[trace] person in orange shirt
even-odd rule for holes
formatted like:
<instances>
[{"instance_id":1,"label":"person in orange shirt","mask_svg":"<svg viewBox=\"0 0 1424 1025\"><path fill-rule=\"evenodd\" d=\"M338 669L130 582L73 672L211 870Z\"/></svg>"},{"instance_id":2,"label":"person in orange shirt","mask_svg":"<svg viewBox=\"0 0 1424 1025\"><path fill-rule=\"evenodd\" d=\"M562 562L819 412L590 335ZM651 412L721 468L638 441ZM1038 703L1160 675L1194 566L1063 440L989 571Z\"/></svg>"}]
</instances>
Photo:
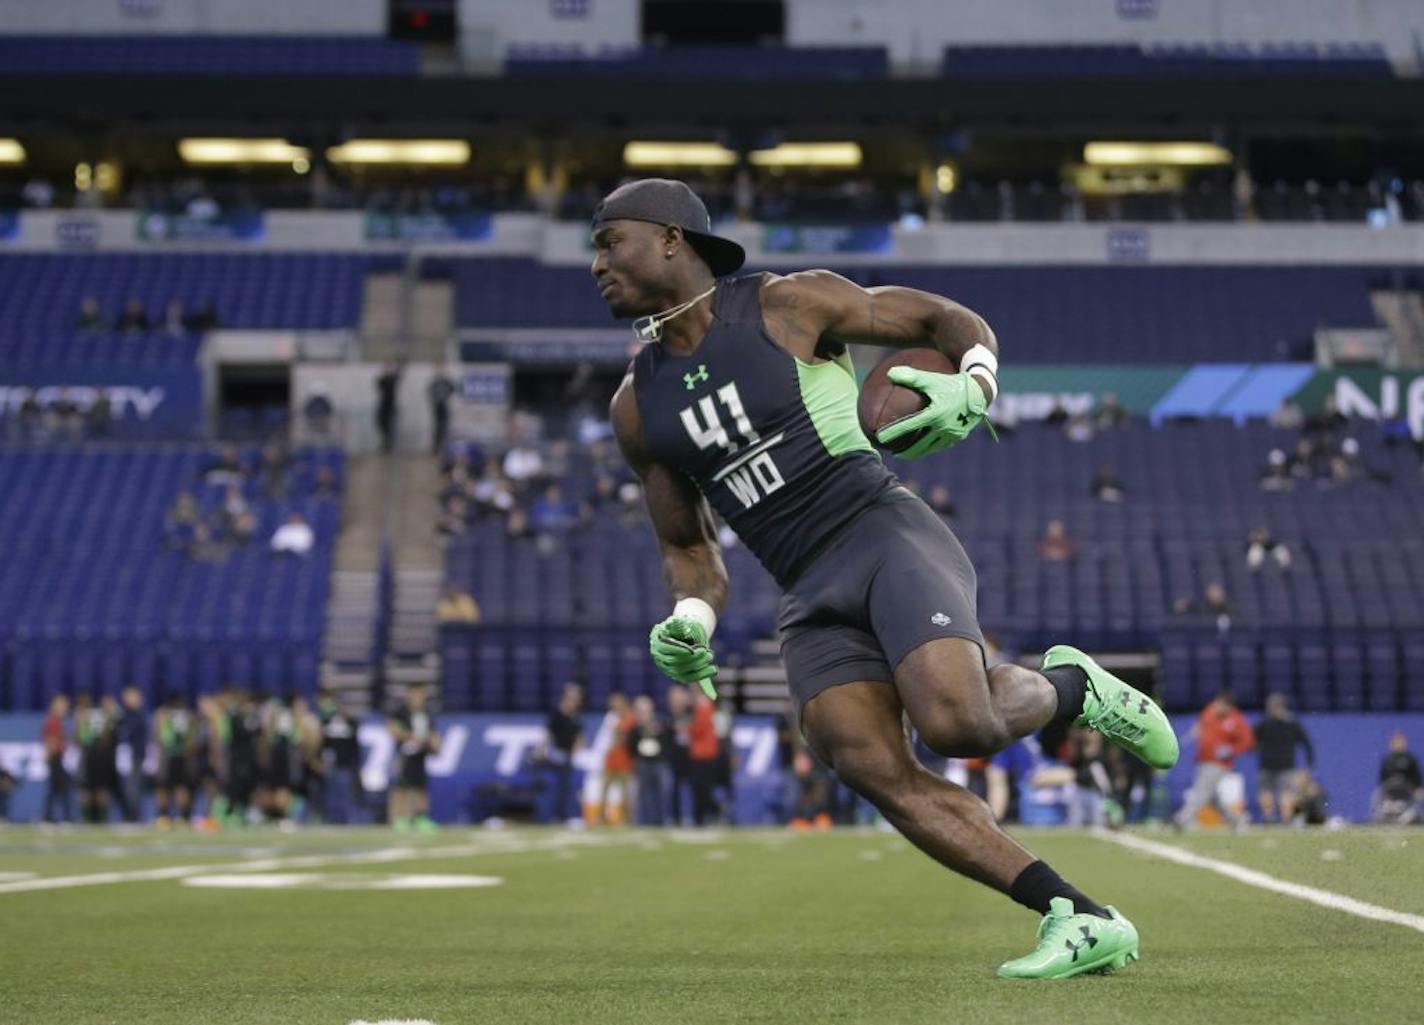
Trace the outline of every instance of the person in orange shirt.
<instances>
[{"instance_id":1,"label":"person in orange shirt","mask_svg":"<svg viewBox=\"0 0 1424 1025\"><path fill-rule=\"evenodd\" d=\"M1237 828L1244 826L1247 820L1243 802L1223 801L1220 792L1223 782L1234 773L1237 758L1255 748L1255 737L1251 726L1236 706L1233 694L1225 689L1204 709L1192 731L1197 741L1196 774L1183 806L1174 821L1179 828L1193 828L1200 811L1210 803Z\"/></svg>"},{"instance_id":2,"label":"person in orange shirt","mask_svg":"<svg viewBox=\"0 0 1424 1025\"><path fill-rule=\"evenodd\" d=\"M688 754L694 825L700 826L717 813L715 789L718 780L721 743L717 735L713 702L700 694L696 699L689 734Z\"/></svg>"},{"instance_id":3,"label":"person in orange shirt","mask_svg":"<svg viewBox=\"0 0 1424 1025\"><path fill-rule=\"evenodd\" d=\"M622 821L626 823L633 820L631 779L634 767L633 757L629 747L629 739L637 720L626 697L617 691L610 695L606 720L612 720L612 738L605 756L599 811L599 823L610 824L608 810L609 799L612 791L616 785L623 807Z\"/></svg>"}]
</instances>

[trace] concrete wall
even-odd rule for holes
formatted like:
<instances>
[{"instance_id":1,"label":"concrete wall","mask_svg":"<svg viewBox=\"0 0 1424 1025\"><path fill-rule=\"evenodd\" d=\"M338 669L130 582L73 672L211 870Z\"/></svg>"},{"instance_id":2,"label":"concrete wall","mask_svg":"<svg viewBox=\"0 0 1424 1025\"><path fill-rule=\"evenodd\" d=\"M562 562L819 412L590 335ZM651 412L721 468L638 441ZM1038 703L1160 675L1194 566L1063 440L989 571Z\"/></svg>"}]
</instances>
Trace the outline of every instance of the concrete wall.
<instances>
[{"instance_id":1,"label":"concrete wall","mask_svg":"<svg viewBox=\"0 0 1424 1025\"><path fill-rule=\"evenodd\" d=\"M386 0L0 0L0 34L136 35L141 34L333 35L384 35L386 28Z\"/></svg>"},{"instance_id":2,"label":"concrete wall","mask_svg":"<svg viewBox=\"0 0 1424 1025\"><path fill-rule=\"evenodd\" d=\"M584 53L593 54L604 48L623 48L637 45L641 39L640 0L570 0L560 3L553 0L460 0L458 17L462 53L472 65L497 63L511 46L557 46L581 48Z\"/></svg>"}]
</instances>

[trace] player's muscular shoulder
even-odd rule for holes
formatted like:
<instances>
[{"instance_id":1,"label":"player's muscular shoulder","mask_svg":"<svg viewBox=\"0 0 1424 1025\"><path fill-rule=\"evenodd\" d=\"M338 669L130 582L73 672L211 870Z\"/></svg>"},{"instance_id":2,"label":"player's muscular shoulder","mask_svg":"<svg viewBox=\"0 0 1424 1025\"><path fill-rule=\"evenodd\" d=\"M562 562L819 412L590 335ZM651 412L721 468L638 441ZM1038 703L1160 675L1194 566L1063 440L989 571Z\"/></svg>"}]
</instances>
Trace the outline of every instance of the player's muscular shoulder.
<instances>
[{"instance_id":1,"label":"player's muscular shoulder","mask_svg":"<svg viewBox=\"0 0 1424 1025\"><path fill-rule=\"evenodd\" d=\"M763 321L771 339L799 358L809 362L819 355L818 350L828 329L837 321L848 290L859 291L859 287L845 278L828 270L809 270L786 275L765 274L760 293Z\"/></svg>"}]
</instances>

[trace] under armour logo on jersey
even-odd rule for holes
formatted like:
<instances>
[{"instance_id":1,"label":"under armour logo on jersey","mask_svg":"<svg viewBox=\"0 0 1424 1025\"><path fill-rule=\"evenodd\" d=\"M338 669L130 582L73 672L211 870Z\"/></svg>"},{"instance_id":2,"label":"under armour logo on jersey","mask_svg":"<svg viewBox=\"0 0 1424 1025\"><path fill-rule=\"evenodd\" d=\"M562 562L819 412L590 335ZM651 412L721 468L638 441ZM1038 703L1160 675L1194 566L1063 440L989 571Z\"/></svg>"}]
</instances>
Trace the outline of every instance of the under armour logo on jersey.
<instances>
[{"instance_id":1,"label":"under armour logo on jersey","mask_svg":"<svg viewBox=\"0 0 1424 1025\"><path fill-rule=\"evenodd\" d=\"M1091 935L1091 930L1089 926L1080 926L1079 928L1083 936L1083 940L1078 942L1071 940L1065 941L1065 946L1074 953L1072 959L1075 963L1078 959L1079 950L1086 948L1091 949L1099 942L1097 938Z\"/></svg>"},{"instance_id":2,"label":"under armour logo on jersey","mask_svg":"<svg viewBox=\"0 0 1424 1025\"><path fill-rule=\"evenodd\" d=\"M952 622L951 617L941 612L936 612L931 618L931 622L937 626L947 626Z\"/></svg>"},{"instance_id":3,"label":"under armour logo on jersey","mask_svg":"<svg viewBox=\"0 0 1424 1025\"><path fill-rule=\"evenodd\" d=\"M705 364L699 364L695 374L690 372L683 375L683 379L687 390L694 390L697 383L707 381L709 377Z\"/></svg>"}]
</instances>

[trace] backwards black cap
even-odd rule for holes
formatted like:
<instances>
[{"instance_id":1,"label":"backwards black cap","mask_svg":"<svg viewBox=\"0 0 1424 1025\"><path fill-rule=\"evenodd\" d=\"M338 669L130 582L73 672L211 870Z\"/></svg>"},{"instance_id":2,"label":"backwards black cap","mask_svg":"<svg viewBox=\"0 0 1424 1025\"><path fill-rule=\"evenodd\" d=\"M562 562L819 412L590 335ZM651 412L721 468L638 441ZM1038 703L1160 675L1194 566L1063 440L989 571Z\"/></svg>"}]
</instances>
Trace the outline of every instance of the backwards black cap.
<instances>
[{"instance_id":1,"label":"backwards black cap","mask_svg":"<svg viewBox=\"0 0 1424 1025\"><path fill-rule=\"evenodd\" d=\"M609 221L627 219L680 227L695 250L708 265L715 277L723 277L741 268L745 261L745 250L734 241L711 234L710 216L702 200L683 181L664 179L641 179L622 185L606 196L594 210L593 229Z\"/></svg>"}]
</instances>

